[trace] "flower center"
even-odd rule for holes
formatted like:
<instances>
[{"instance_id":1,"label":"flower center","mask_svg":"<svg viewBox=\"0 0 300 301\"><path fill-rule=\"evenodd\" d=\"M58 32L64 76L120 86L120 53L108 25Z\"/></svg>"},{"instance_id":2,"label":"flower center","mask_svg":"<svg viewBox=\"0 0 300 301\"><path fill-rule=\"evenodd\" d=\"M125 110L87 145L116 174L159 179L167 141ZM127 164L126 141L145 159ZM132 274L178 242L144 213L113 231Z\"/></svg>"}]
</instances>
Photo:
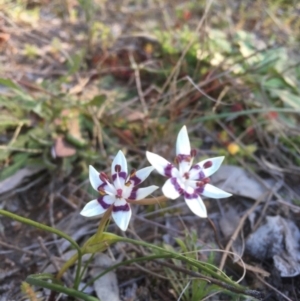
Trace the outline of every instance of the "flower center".
<instances>
[{"instance_id":1,"label":"flower center","mask_svg":"<svg viewBox=\"0 0 300 301\"><path fill-rule=\"evenodd\" d=\"M185 172L183 175L183 179L184 177L187 181L189 178L189 172Z\"/></svg>"},{"instance_id":2,"label":"flower center","mask_svg":"<svg viewBox=\"0 0 300 301\"><path fill-rule=\"evenodd\" d=\"M116 193L117 191L116 198L122 198L122 191L123 193L122 189L118 189L117 188Z\"/></svg>"}]
</instances>

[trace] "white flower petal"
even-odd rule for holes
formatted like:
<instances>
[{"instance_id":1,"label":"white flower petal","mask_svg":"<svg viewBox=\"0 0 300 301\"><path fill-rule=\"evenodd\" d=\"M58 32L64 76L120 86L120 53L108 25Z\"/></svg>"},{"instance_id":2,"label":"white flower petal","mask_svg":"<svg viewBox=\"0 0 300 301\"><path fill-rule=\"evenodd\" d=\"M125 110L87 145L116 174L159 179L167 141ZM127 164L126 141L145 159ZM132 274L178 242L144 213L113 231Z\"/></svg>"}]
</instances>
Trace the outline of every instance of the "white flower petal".
<instances>
[{"instance_id":1,"label":"white flower petal","mask_svg":"<svg viewBox=\"0 0 300 301\"><path fill-rule=\"evenodd\" d=\"M121 169L121 172L125 172L126 174L128 173L127 162L125 157L122 151L120 150L119 150L112 163L111 169L111 173L113 176L116 172L115 167L116 165L120 165Z\"/></svg>"},{"instance_id":2,"label":"white flower petal","mask_svg":"<svg viewBox=\"0 0 300 301\"><path fill-rule=\"evenodd\" d=\"M143 182L150 174L154 169L154 167L153 166L149 166L134 172L136 173L130 176L130 181L133 182L133 186L135 186Z\"/></svg>"},{"instance_id":3,"label":"white flower petal","mask_svg":"<svg viewBox=\"0 0 300 301\"><path fill-rule=\"evenodd\" d=\"M182 175L190 171L191 165L192 162L188 160L183 159L182 161L179 161L179 170L181 175Z\"/></svg>"},{"instance_id":4,"label":"white flower petal","mask_svg":"<svg viewBox=\"0 0 300 301\"><path fill-rule=\"evenodd\" d=\"M117 193L115 186L108 182L107 181L105 185L103 185L102 189L104 190L106 194L111 195L116 195Z\"/></svg>"},{"instance_id":5,"label":"white flower petal","mask_svg":"<svg viewBox=\"0 0 300 301\"><path fill-rule=\"evenodd\" d=\"M189 198L185 197L185 201L188 206L193 213L198 216L202 218L206 218L207 216L207 211L204 203L199 195L195 195L194 198Z\"/></svg>"},{"instance_id":6,"label":"white flower petal","mask_svg":"<svg viewBox=\"0 0 300 301\"><path fill-rule=\"evenodd\" d=\"M112 213L112 216L114 220L117 225L122 231L126 231L128 227L132 213L131 209L128 203L124 200L117 200L119 201L115 202Z\"/></svg>"},{"instance_id":7,"label":"white flower petal","mask_svg":"<svg viewBox=\"0 0 300 301\"><path fill-rule=\"evenodd\" d=\"M97 199L96 199L87 203L84 207L80 213L82 215L86 217L96 217L104 213L107 209L103 208L99 203Z\"/></svg>"},{"instance_id":8,"label":"white flower petal","mask_svg":"<svg viewBox=\"0 0 300 301\"><path fill-rule=\"evenodd\" d=\"M178 198L181 195L182 191L182 190L178 183L177 178L174 178L174 177L167 180L162 188L162 191L165 196L170 199L174 199Z\"/></svg>"},{"instance_id":9,"label":"white flower petal","mask_svg":"<svg viewBox=\"0 0 300 301\"><path fill-rule=\"evenodd\" d=\"M217 171L221 165L225 157L223 156L219 156L221 157L216 157L207 159L200 162L192 167L190 171L190 178L193 180L201 180L204 178L202 177L201 179L202 172L205 178L209 177Z\"/></svg>"},{"instance_id":10,"label":"white flower petal","mask_svg":"<svg viewBox=\"0 0 300 301\"><path fill-rule=\"evenodd\" d=\"M94 167L90 165L89 168L89 179L92 186L96 191L98 191L98 187L103 183L100 178L100 174Z\"/></svg>"},{"instance_id":11,"label":"white flower petal","mask_svg":"<svg viewBox=\"0 0 300 301\"><path fill-rule=\"evenodd\" d=\"M133 200L139 200L143 199L152 193L160 187L153 185L151 186L150 186L142 188L138 188L137 190L133 190L129 198Z\"/></svg>"},{"instance_id":12,"label":"white flower petal","mask_svg":"<svg viewBox=\"0 0 300 301\"><path fill-rule=\"evenodd\" d=\"M210 184L206 184L202 193L201 194L206 197L219 199L220 198L224 198L232 196L232 194L226 192Z\"/></svg>"},{"instance_id":13,"label":"white flower petal","mask_svg":"<svg viewBox=\"0 0 300 301\"><path fill-rule=\"evenodd\" d=\"M146 152L146 156L151 165L157 170L157 172L164 176L170 177L175 176L178 172L178 171L172 164L162 157L158 155L148 151Z\"/></svg>"},{"instance_id":14,"label":"white flower petal","mask_svg":"<svg viewBox=\"0 0 300 301\"><path fill-rule=\"evenodd\" d=\"M176 154L179 155L190 155L191 151L190 143L186 126L183 126L178 135L176 143Z\"/></svg>"}]
</instances>

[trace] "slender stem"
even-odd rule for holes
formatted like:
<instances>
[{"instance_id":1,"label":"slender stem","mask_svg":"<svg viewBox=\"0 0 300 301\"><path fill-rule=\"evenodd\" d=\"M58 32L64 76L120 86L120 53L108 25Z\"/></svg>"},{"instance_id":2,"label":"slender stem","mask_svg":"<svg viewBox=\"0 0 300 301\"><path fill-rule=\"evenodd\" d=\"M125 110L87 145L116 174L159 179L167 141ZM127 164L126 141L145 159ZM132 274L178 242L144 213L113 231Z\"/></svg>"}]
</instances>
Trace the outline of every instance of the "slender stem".
<instances>
[{"instance_id":1,"label":"slender stem","mask_svg":"<svg viewBox=\"0 0 300 301\"><path fill-rule=\"evenodd\" d=\"M199 279L200 278L207 282L215 284L225 289L236 293L249 295L258 299L262 299L262 295L260 292L253 290L249 290L245 288L241 287L241 288L234 287L231 285L202 274L197 272L192 271L179 267L175 265L166 263L159 261L159 264L161 264L184 273L191 276ZM86 283L86 284L81 291L83 291L90 285L95 281L103 276L109 272L116 269L121 266L130 265L128 264L135 263L145 261L149 261L156 260L164 258L164 259L169 258L173 258L173 254L160 254L158 255L151 255L143 257L139 257L116 264L108 268L103 272L98 275Z\"/></svg>"},{"instance_id":2,"label":"slender stem","mask_svg":"<svg viewBox=\"0 0 300 301\"><path fill-rule=\"evenodd\" d=\"M95 239L97 239L101 237L102 233L103 233L106 226L109 221L113 207L112 204L104 214L99 224L97 231L95 235Z\"/></svg>"},{"instance_id":3,"label":"slender stem","mask_svg":"<svg viewBox=\"0 0 300 301\"><path fill-rule=\"evenodd\" d=\"M56 274L56 279L58 279L59 280L63 275L78 259L78 253L76 254L74 254L69 260L65 262L61 269L59 271L57 275ZM75 277L76 281L74 283L74 288L76 282L79 277L79 275L77 278L77 274L78 270L80 271L80 269L77 268L76 275L76 279Z\"/></svg>"},{"instance_id":4,"label":"slender stem","mask_svg":"<svg viewBox=\"0 0 300 301\"><path fill-rule=\"evenodd\" d=\"M77 243L69 236L63 232L59 230L40 223L34 221L20 216L12 213L5 210L0 209L0 214L23 223L48 232L53 233L65 239L70 242L71 245L77 250L76 259L73 263L75 263L78 258L78 264L76 272L75 280L74 282L75 284L80 282L80 278L79 280L81 265L82 253L81 249ZM61 277L63 273L62 273L59 278Z\"/></svg>"},{"instance_id":5,"label":"slender stem","mask_svg":"<svg viewBox=\"0 0 300 301\"><path fill-rule=\"evenodd\" d=\"M119 240L120 241L131 243L136 245L140 245L146 247L165 253L172 255L172 257L181 260L194 266L197 267L205 272L218 279L238 289L244 290L243 289L243 287L238 284L230 279L227 275L222 272L222 274L218 274L220 273L214 271L207 266L210 266L215 269L217 269L212 265L210 265L206 263L203 263L197 260L192 259L180 254L181 253L176 253L148 243L127 238L123 237L120 237Z\"/></svg>"},{"instance_id":6,"label":"slender stem","mask_svg":"<svg viewBox=\"0 0 300 301\"><path fill-rule=\"evenodd\" d=\"M65 287L58 284L52 283L49 282L44 280L38 279L32 276L30 276L26 278L26 282L32 285L34 285L49 289L58 292L63 293L69 296L75 297L77 299L88 301L99 301L99 299L95 298L77 290Z\"/></svg>"},{"instance_id":7,"label":"slender stem","mask_svg":"<svg viewBox=\"0 0 300 301\"><path fill-rule=\"evenodd\" d=\"M169 199L164 196L160 196L158 197L150 198L146 198L138 201L132 200L127 200L127 202L131 204L142 205L150 205L157 204L161 202L167 201Z\"/></svg>"},{"instance_id":8,"label":"slender stem","mask_svg":"<svg viewBox=\"0 0 300 301\"><path fill-rule=\"evenodd\" d=\"M110 217L111 216L112 206L110 206L110 207L105 213L101 220L97 231L96 234L86 241L82 248L81 249L81 253L84 253L85 248L95 241L95 239L101 240L101 236ZM56 277L58 279L60 279L65 272L74 264L78 258L77 254L76 254L70 258L62 267ZM79 285L82 273L81 273L80 269L77 268L75 281L74 282L74 288L77 289Z\"/></svg>"},{"instance_id":9,"label":"slender stem","mask_svg":"<svg viewBox=\"0 0 300 301\"><path fill-rule=\"evenodd\" d=\"M78 244L69 236L63 232L59 230L40 223L34 221L20 216L12 213L8 211L0 209L0 214L2 215L18 221L25 224L38 228L45 231L53 233L63 238L64 238L71 243L71 244L81 255L81 250Z\"/></svg>"}]
</instances>

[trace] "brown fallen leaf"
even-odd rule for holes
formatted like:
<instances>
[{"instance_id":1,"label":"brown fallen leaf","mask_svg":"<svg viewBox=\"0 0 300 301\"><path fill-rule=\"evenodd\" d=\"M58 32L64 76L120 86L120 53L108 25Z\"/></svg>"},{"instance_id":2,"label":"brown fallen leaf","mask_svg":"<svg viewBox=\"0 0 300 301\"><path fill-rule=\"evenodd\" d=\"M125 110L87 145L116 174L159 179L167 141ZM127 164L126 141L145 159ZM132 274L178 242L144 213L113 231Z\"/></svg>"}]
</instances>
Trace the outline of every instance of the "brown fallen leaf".
<instances>
[{"instance_id":1,"label":"brown fallen leaf","mask_svg":"<svg viewBox=\"0 0 300 301\"><path fill-rule=\"evenodd\" d=\"M76 148L67 143L63 137L57 137L54 144L51 149L51 153L53 158L61 157L68 157L73 156L76 152Z\"/></svg>"}]
</instances>

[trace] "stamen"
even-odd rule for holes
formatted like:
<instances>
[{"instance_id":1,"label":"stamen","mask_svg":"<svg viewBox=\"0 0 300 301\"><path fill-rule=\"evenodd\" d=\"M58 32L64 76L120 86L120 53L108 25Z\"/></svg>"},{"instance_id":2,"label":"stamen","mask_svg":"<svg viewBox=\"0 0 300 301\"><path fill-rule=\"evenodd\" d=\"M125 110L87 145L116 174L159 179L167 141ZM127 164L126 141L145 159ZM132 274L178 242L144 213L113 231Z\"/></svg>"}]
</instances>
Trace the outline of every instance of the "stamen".
<instances>
[{"instance_id":1,"label":"stamen","mask_svg":"<svg viewBox=\"0 0 300 301\"><path fill-rule=\"evenodd\" d=\"M208 161L206 162L205 162L203 166L204 168L205 169L210 168L213 164L213 162L212 161Z\"/></svg>"},{"instance_id":2,"label":"stamen","mask_svg":"<svg viewBox=\"0 0 300 301\"><path fill-rule=\"evenodd\" d=\"M202 187L209 183L210 183L210 178L204 178L202 181L198 181L196 184L197 187Z\"/></svg>"},{"instance_id":3,"label":"stamen","mask_svg":"<svg viewBox=\"0 0 300 301\"><path fill-rule=\"evenodd\" d=\"M132 182L130 180L126 182L125 185L125 186L129 187L130 186Z\"/></svg>"},{"instance_id":4,"label":"stamen","mask_svg":"<svg viewBox=\"0 0 300 301\"><path fill-rule=\"evenodd\" d=\"M108 180L108 176L103 172L101 172L99 176L101 181L103 182L107 182Z\"/></svg>"},{"instance_id":5,"label":"stamen","mask_svg":"<svg viewBox=\"0 0 300 301\"><path fill-rule=\"evenodd\" d=\"M118 164L116 164L115 167L115 172L119 173L121 170L121 166Z\"/></svg>"},{"instance_id":6,"label":"stamen","mask_svg":"<svg viewBox=\"0 0 300 301\"><path fill-rule=\"evenodd\" d=\"M191 152L191 156L192 158L196 157L197 153L197 150L196 149L192 149Z\"/></svg>"},{"instance_id":7,"label":"stamen","mask_svg":"<svg viewBox=\"0 0 300 301\"><path fill-rule=\"evenodd\" d=\"M186 162L190 162L191 160L191 156L189 155L180 154L176 156L175 160L178 165L179 163L184 161Z\"/></svg>"},{"instance_id":8,"label":"stamen","mask_svg":"<svg viewBox=\"0 0 300 301\"><path fill-rule=\"evenodd\" d=\"M103 196L107 194L103 188L99 188L98 190L101 196L102 195Z\"/></svg>"},{"instance_id":9,"label":"stamen","mask_svg":"<svg viewBox=\"0 0 300 301\"><path fill-rule=\"evenodd\" d=\"M196 183L196 186L199 187L203 187L205 185L203 181L200 181Z\"/></svg>"},{"instance_id":10,"label":"stamen","mask_svg":"<svg viewBox=\"0 0 300 301\"><path fill-rule=\"evenodd\" d=\"M130 174L130 178L134 177L136 174L136 169L132 169L134 170L131 170Z\"/></svg>"},{"instance_id":11,"label":"stamen","mask_svg":"<svg viewBox=\"0 0 300 301\"><path fill-rule=\"evenodd\" d=\"M202 180L204 184L204 185L210 183L210 178L206 178Z\"/></svg>"}]
</instances>

